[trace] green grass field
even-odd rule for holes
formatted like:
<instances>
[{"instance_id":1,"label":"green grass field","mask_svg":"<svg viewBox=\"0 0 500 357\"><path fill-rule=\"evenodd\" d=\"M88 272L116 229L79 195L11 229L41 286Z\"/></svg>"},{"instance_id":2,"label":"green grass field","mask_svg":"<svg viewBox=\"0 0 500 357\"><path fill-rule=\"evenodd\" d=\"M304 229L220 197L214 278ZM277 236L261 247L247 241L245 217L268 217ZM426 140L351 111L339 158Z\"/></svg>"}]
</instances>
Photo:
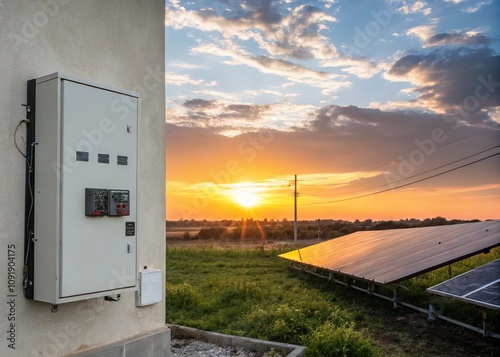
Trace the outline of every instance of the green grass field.
<instances>
[{"instance_id":1,"label":"green grass field","mask_svg":"<svg viewBox=\"0 0 500 357\"><path fill-rule=\"evenodd\" d=\"M307 274L293 273L287 269L288 263L277 255L296 248L290 246L269 250L258 248L224 248L206 245L196 247L168 246L167 254L166 322L229 334L303 345L309 348L307 356L489 356L495 355L500 345L498 340L485 339L478 333L441 321L430 323L425 315L406 308L394 309L390 302L366 294ZM403 300L425 308L427 299L424 289L448 278L448 268L445 267L405 282L402 296ZM446 315L473 324L480 323L479 310L471 305L444 300L440 304ZM455 275L500 257L500 248L487 255L482 254L454 264L451 269ZM498 314L491 314L491 323L496 327L500 326Z\"/></svg>"}]
</instances>

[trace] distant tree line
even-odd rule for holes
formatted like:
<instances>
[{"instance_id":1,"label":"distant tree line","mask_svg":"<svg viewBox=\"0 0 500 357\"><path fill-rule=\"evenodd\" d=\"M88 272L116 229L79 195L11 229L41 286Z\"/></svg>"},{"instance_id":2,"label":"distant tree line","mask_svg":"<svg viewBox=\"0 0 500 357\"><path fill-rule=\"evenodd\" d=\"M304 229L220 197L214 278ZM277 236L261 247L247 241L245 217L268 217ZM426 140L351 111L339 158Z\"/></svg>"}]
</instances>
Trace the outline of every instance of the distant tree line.
<instances>
[{"instance_id":1,"label":"distant tree line","mask_svg":"<svg viewBox=\"0 0 500 357\"><path fill-rule=\"evenodd\" d=\"M186 231L182 238L186 240L220 240L235 241L239 240L258 241L288 240L293 239L294 231L294 223L285 219L281 220L255 220L249 217L248 219L211 221L201 220L166 221L167 237L169 228L174 229L193 227L201 227L197 233ZM411 219L380 221L374 221L367 219L363 221L357 220L353 222L342 220L306 220L298 221L297 238L301 240L318 238L324 240L335 238L358 231L396 229L448 225L462 223L479 222L479 220L460 220L456 219L448 220L440 216L433 218L427 218L423 220Z\"/></svg>"}]
</instances>

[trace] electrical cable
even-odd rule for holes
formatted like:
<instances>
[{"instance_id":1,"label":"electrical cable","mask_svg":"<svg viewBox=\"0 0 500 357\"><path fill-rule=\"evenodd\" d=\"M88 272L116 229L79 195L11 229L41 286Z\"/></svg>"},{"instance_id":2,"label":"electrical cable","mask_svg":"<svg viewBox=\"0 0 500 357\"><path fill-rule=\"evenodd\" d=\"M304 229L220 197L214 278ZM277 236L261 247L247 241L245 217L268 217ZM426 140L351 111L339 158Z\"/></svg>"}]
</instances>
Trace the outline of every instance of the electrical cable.
<instances>
[{"instance_id":1,"label":"electrical cable","mask_svg":"<svg viewBox=\"0 0 500 357\"><path fill-rule=\"evenodd\" d=\"M285 195L269 198L265 199L264 198L263 202L269 201L282 198L288 197L291 195L289 194Z\"/></svg>"},{"instance_id":2,"label":"electrical cable","mask_svg":"<svg viewBox=\"0 0 500 357\"><path fill-rule=\"evenodd\" d=\"M401 179L397 180L391 183L396 183L408 180L456 163L478 155L485 152L499 147L500 145L487 149L460 159L414 175ZM435 147L435 150L470 138L488 131L493 130L489 128L487 129L481 130L472 134L446 143ZM301 194L303 195L317 197L322 197L343 194L348 194L376 189L385 186L385 184L369 188L333 194L313 195ZM328 179L328 177L316 177L314 178L306 179L301 179L302 183L302 186L311 186L303 183L305 182L317 181L319 180ZM322 186L330 186L349 183L357 179L364 178L361 174L359 177L349 179L349 181L338 182L328 185L319 185ZM390 161L390 162L380 165L367 171L363 171L362 174L394 163L394 161ZM275 206L264 203L264 202L290 196L288 195L265 199L262 205ZM259 182L265 182L269 180L262 180ZM405 159L399 159L398 162L400 162Z\"/></svg>"},{"instance_id":3,"label":"electrical cable","mask_svg":"<svg viewBox=\"0 0 500 357\"><path fill-rule=\"evenodd\" d=\"M34 155L34 147L37 143L32 143L31 146L30 155L23 153L17 143L17 133L20 127L23 123L28 125L30 121L27 119L22 119L15 128L13 140L16 148L20 154L24 157L28 170L27 183L28 181L28 189L30 196L30 205L26 219L26 224L25 231L27 235L27 242L26 246L24 266L23 275L23 289L26 289L28 284L28 263L30 251L30 242L32 231L29 229L30 225L30 221L34 206L34 200L33 189L31 181L33 159Z\"/></svg>"},{"instance_id":4,"label":"electrical cable","mask_svg":"<svg viewBox=\"0 0 500 357\"><path fill-rule=\"evenodd\" d=\"M467 136L436 146L435 149L436 150L461 141L465 140L480 134L491 131L500 126L497 126L493 128L494 129L490 128L484 129ZM403 158L401 159L396 160L398 161L390 161L372 168L362 171L359 177L357 178L353 178L353 180L356 179L363 178L362 174L373 171L392 164L396 162L400 163L405 159ZM308 178L301 180L306 181L315 181L321 178L306 179Z\"/></svg>"},{"instance_id":5,"label":"electrical cable","mask_svg":"<svg viewBox=\"0 0 500 357\"><path fill-rule=\"evenodd\" d=\"M420 173L404 178L393 181L392 183L396 183L408 180L425 174L442 168L459 162L465 160L483 153L494 149L500 147L500 145L496 145L496 146L486 149L458 160L453 161L449 163L445 164L429 170L424 171ZM380 185L368 188L357 190L332 194L325 194L321 196L326 196L348 194L365 191L371 190L385 186L385 184ZM307 195L310 196L319 196L317 195Z\"/></svg>"},{"instance_id":6,"label":"electrical cable","mask_svg":"<svg viewBox=\"0 0 500 357\"><path fill-rule=\"evenodd\" d=\"M496 153L477 160L471 162L443 172L436 174L405 184L396 187L392 187L384 190L378 191L371 193L357 196L348 198L330 201L325 202L307 203L302 203L302 205L316 205L332 203L342 202L361 198L375 195L383 193L405 187L424 181L428 180L432 178L437 177L450 172L463 168L482 161L495 156L500 155L500 153Z\"/></svg>"},{"instance_id":7,"label":"electrical cable","mask_svg":"<svg viewBox=\"0 0 500 357\"><path fill-rule=\"evenodd\" d=\"M27 159L27 155L23 153L21 149L19 147L17 143L16 137L17 133L17 132L19 128L25 121L21 120L16 127L14 133L14 143L17 149L22 156L26 159Z\"/></svg>"},{"instance_id":8,"label":"electrical cable","mask_svg":"<svg viewBox=\"0 0 500 357\"><path fill-rule=\"evenodd\" d=\"M348 198L344 199L323 202L309 203L302 203L302 205L311 205L332 203L345 201L369 196L385 192L399 188L408 186L412 184L424 181L431 178L436 177L449 172L468 166L475 163L500 154L500 153L496 153L486 157L443 172L428 177L395 187L388 189L384 190ZM486 149L474 154L468 156L437 167L412 176L395 181L393 183L404 181L411 179L436 170L459 162L470 158L494 149L500 147L500 145L496 145L496 146ZM348 192L350 193L363 191L370 190L381 187L385 186L385 184L366 189ZM267 206L289 206L287 205L271 205L267 204ZM309 196L318 196L316 195L306 195Z\"/></svg>"},{"instance_id":9,"label":"electrical cable","mask_svg":"<svg viewBox=\"0 0 500 357\"><path fill-rule=\"evenodd\" d=\"M309 203L304 203L301 205L315 205L332 203L346 201L370 196L386 192L411 185L420 182L448 173L484 160L500 154L500 152L486 157L460 166L431 176L392 188L366 194L348 198L333 201ZM408 177L397 180L391 183L396 183L408 180L445 167L470 158L499 147L499 145L490 148L468 156L437 167ZM488 128L450 142L444 143L446 144L436 146L436 150L441 148L470 138L493 129ZM341 193L342 194L346 194L365 191L374 189L385 186L385 184L369 188ZM288 197L289 195L273 198L269 198L260 204L267 206L289 206L287 205L277 205L267 204L264 202L284 197ZM317 177L309 179L302 179L301 181L306 182L315 181L323 179L327 179L327 177ZM380 168L394 163L394 161L390 162L376 167ZM309 196L314 196L319 197L318 195L306 195ZM340 183L330 184L333 185L337 185ZM354 178L349 181L355 180L357 178ZM323 195L320 197L329 196L327 195ZM399 163L404 159L400 159ZM363 176L358 177L363 179ZM303 185L304 186L308 186L307 184Z\"/></svg>"},{"instance_id":10,"label":"electrical cable","mask_svg":"<svg viewBox=\"0 0 500 357\"><path fill-rule=\"evenodd\" d=\"M31 183L32 166L32 162L34 154L34 145L31 145L30 162L27 161L28 167L28 179L27 177L29 191L30 195L30 209L29 207L26 223L26 232L28 232L28 241L30 238L32 233L29 229L30 222L33 209L34 203L33 191ZM28 261L30 246L29 242L27 245L25 262L25 266L29 265L28 264Z\"/></svg>"},{"instance_id":11,"label":"electrical cable","mask_svg":"<svg viewBox=\"0 0 500 357\"><path fill-rule=\"evenodd\" d=\"M488 131L493 130L488 128L477 132L467 136L448 142L441 145L436 145L435 150L442 148L447 146L470 138ZM390 162L389 162L371 169L368 171L364 171L364 173L367 172L371 171L384 167L393 163L393 161L392 161ZM405 158L397 160L398 163L401 163L404 159Z\"/></svg>"}]
</instances>

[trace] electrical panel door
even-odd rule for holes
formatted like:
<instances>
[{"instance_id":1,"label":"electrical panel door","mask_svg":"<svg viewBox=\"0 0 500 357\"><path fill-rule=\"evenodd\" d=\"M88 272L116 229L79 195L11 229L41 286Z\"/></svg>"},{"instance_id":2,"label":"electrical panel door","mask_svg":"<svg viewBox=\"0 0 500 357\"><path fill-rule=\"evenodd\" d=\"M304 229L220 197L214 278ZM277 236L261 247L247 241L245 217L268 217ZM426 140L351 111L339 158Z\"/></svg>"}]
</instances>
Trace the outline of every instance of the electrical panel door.
<instances>
[{"instance_id":1,"label":"electrical panel door","mask_svg":"<svg viewBox=\"0 0 500 357\"><path fill-rule=\"evenodd\" d=\"M33 246L33 257L27 285L33 286L33 299L55 304L137 290L137 201L139 98L136 93L85 81L58 73L28 82L28 90L34 91L34 119L35 131L32 145L34 154L33 175L33 228L28 234Z\"/></svg>"}]
</instances>

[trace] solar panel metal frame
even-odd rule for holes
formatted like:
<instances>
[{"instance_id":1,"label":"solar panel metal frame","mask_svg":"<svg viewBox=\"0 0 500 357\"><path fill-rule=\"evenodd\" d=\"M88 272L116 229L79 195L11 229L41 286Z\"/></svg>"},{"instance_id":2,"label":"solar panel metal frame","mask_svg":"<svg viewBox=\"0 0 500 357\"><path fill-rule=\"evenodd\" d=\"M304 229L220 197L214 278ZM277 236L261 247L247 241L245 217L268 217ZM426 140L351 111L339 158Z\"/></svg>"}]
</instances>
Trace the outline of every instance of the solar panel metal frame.
<instances>
[{"instance_id":1,"label":"solar panel metal frame","mask_svg":"<svg viewBox=\"0 0 500 357\"><path fill-rule=\"evenodd\" d=\"M483 252L500 245L500 220L431 227L412 228L387 230L362 231L279 255L279 257L293 262L381 285L393 284Z\"/></svg>"},{"instance_id":2,"label":"solar panel metal frame","mask_svg":"<svg viewBox=\"0 0 500 357\"><path fill-rule=\"evenodd\" d=\"M500 310L500 259L494 261L479 267L429 288L425 290L430 294L441 296L487 308L496 310Z\"/></svg>"}]
</instances>

